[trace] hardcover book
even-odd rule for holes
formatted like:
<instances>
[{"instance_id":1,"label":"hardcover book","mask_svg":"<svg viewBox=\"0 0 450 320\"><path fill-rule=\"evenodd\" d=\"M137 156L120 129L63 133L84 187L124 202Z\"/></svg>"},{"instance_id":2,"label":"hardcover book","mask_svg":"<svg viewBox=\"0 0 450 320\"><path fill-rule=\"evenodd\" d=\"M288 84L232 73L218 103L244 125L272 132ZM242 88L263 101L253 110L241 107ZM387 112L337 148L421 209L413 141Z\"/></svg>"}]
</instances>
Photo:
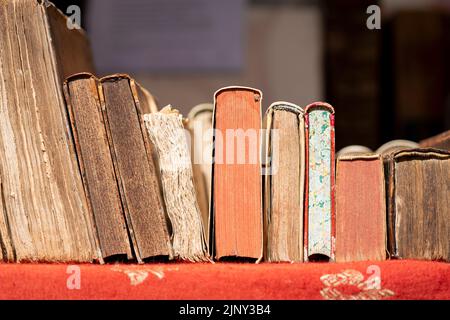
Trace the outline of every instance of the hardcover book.
<instances>
[{"instance_id":1,"label":"hardcover book","mask_svg":"<svg viewBox=\"0 0 450 320\"><path fill-rule=\"evenodd\" d=\"M263 250L262 186L260 150L261 110L262 92L256 89L244 87L225 87L215 93L213 124L215 130L213 154L213 162L211 200L211 229L210 238L213 255L216 259L229 258L244 258L258 261L262 258Z\"/></svg>"},{"instance_id":2,"label":"hardcover book","mask_svg":"<svg viewBox=\"0 0 450 320\"><path fill-rule=\"evenodd\" d=\"M189 113L187 126L191 135L191 157L193 168L194 180L198 203L202 214L203 224L205 226L207 242L209 239L209 201L211 194L211 175L213 134L212 127L213 104L209 103L206 103L195 106Z\"/></svg>"},{"instance_id":3,"label":"hardcover book","mask_svg":"<svg viewBox=\"0 0 450 320\"><path fill-rule=\"evenodd\" d=\"M345 153L341 151L337 160L336 177L336 262L346 262L372 260L377 261L386 259L386 200L383 161L380 155L372 153Z\"/></svg>"},{"instance_id":4,"label":"hardcover book","mask_svg":"<svg viewBox=\"0 0 450 320\"><path fill-rule=\"evenodd\" d=\"M64 90L71 126L76 148L78 161L83 179L84 188L88 201L88 206L93 214L103 260L115 256L124 256L129 259L133 258L124 215L109 145L101 107L98 89L98 80L92 74L82 73L71 76L65 81Z\"/></svg>"},{"instance_id":5,"label":"hardcover book","mask_svg":"<svg viewBox=\"0 0 450 320\"><path fill-rule=\"evenodd\" d=\"M85 71L94 72L89 44L82 29L67 29L67 18L49 2L30 0L8 0L0 3L0 94L0 146L1 206L3 214L0 223L1 241L4 245L2 256L6 261L90 262L101 258L93 218L89 211L77 162L64 103L62 84L65 78L71 74Z\"/></svg>"},{"instance_id":6,"label":"hardcover book","mask_svg":"<svg viewBox=\"0 0 450 320\"><path fill-rule=\"evenodd\" d=\"M450 261L450 245L449 241L450 219L450 184L450 152L442 150L427 148L396 151L390 154L387 161L389 165L388 186L388 246L391 256L406 259L418 259Z\"/></svg>"},{"instance_id":7,"label":"hardcover book","mask_svg":"<svg viewBox=\"0 0 450 320\"><path fill-rule=\"evenodd\" d=\"M142 117L143 112L151 110L145 107L149 105L145 98L151 96L129 76L120 74L105 77L100 80L99 95L113 162L129 232L138 262L142 262L144 259L165 256L171 258L173 254L170 242L169 228L161 192L161 188L153 155L154 148L149 140Z\"/></svg>"},{"instance_id":8,"label":"hardcover book","mask_svg":"<svg viewBox=\"0 0 450 320\"><path fill-rule=\"evenodd\" d=\"M450 130L447 131L440 134L421 141L420 142L420 147L425 148L431 148L429 147L445 150L450 151Z\"/></svg>"},{"instance_id":9,"label":"hardcover book","mask_svg":"<svg viewBox=\"0 0 450 320\"><path fill-rule=\"evenodd\" d=\"M265 240L265 260L271 262L303 262L303 227L305 168L305 133L303 111L299 106L286 102L275 102L268 109L266 115L266 154L264 228Z\"/></svg>"},{"instance_id":10,"label":"hardcover book","mask_svg":"<svg viewBox=\"0 0 450 320\"><path fill-rule=\"evenodd\" d=\"M305 107L305 122L306 172L305 177L306 181L305 192L304 237L304 261L321 260L335 261L335 255L335 149L334 118L334 110L332 106L326 103L320 102L316 102Z\"/></svg>"}]
</instances>

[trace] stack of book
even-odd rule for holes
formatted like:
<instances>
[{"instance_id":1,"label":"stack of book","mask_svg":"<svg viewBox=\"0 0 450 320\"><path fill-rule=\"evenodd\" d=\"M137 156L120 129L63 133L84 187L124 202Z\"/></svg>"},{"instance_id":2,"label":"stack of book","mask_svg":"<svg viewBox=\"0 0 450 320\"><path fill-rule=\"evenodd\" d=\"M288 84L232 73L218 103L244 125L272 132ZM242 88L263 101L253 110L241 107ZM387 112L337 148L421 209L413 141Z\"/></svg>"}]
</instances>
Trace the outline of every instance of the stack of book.
<instances>
[{"instance_id":1,"label":"stack of book","mask_svg":"<svg viewBox=\"0 0 450 320\"><path fill-rule=\"evenodd\" d=\"M70 262L149 261L174 259L196 262L218 260L285 262L381 260L391 257L450 261L450 158L448 133L422 142L422 146L406 141L392 141L373 152L362 146L347 147L335 156L335 111L331 105L320 101L302 108L290 102L275 102L262 114L262 92L253 88L239 86L225 87L215 92L213 103L196 106L186 119L170 105L161 109L152 94L127 75L118 73L98 79L94 74L88 43L82 30L67 28L66 17L53 6L33 0L13 0L0 5L0 191L0 258L5 261Z\"/></svg>"}]
</instances>

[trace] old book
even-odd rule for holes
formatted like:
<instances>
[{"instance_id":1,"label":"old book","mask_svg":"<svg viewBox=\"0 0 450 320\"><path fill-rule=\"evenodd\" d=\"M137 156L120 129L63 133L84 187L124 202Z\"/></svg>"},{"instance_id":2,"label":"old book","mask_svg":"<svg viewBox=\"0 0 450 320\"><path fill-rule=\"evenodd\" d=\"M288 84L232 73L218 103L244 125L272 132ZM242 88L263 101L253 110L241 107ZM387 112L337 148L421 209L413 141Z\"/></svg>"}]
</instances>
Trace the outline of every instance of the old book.
<instances>
[{"instance_id":1,"label":"old book","mask_svg":"<svg viewBox=\"0 0 450 320\"><path fill-rule=\"evenodd\" d=\"M339 150L336 154L336 158L337 158L341 155L348 154L361 154L372 153L373 151L367 147L366 146L358 145L349 145Z\"/></svg>"},{"instance_id":2,"label":"old book","mask_svg":"<svg viewBox=\"0 0 450 320\"><path fill-rule=\"evenodd\" d=\"M67 18L51 4L47 2L31 0L12 0L0 2L0 97L0 171L2 190L3 221L7 222L11 244L17 261L67 261L88 262L101 257L93 223L93 218L88 209L67 118L62 91L63 80L71 73L86 71L93 72L93 67L88 42L82 29L67 29ZM2 238L9 236L2 231Z\"/></svg>"},{"instance_id":3,"label":"old book","mask_svg":"<svg viewBox=\"0 0 450 320\"><path fill-rule=\"evenodd\" d=\"M418 146L420 145L415 142L410 140L396 139L398 140L392 140L385 143L378 148L375 152L375 153L383 155L385 155L401 150L416 148L420 147Z\"/></svg>"},{"instance_id":4,"label":"old book","mask_svg":"<svg viewBox=\"0 0 450 320\"><path fill-rule=\"evenodd\" d=\"M211 179L212 151L213 135L212 126L213 104L205 103L196 106L188 113L188 122L187 126L191 135L191 157L193 168L194 180L198 203L202 214L203 223L206 231L206 238L209 242L209 202L211 191Z\"/></svg>"},{"instance_id":5,"label":"old book","mask_svg":"<svg viewBox=\"0 0 450 320\"><path fill-rule=\"evenodd\" d=\"M336 262L345 262L369 260L384 260L386 256L386 206L385 185L383 163L381 156L377 154L347 152L349 153L341 153L337 160L336 177Z\"/></svg>"},{"instance_id":6,"label":"old book","mask_svg":"<svg viewBox=\"0 0 450 320\"><path fill-rule=\"evenodd\" d=\"M6 210L3 197L4 196L3 189L3 184L1 180L1 175L0 177L0 189L2 197L0 203L0 261L10 262L14 262L16 259L15 252L12 241L11 236L10 225L8 219L8 215L6 214Z\"/></svg>"},{"instance_id":7,"label":"old book","mask_svg":"<svg viewBox=\"0 0 450 320\"><path fill-rule=\"evenodd\" d=\"M335 147L334 120L334 110L332 106L326 103L316 102L305 107L305 122L306 172L304 228L304 261L319 260L329 260L333 261L335 257Z\"/></svg>"},{"instance_id":8,"label":"old book","mask_svg":"<svg viewBox=\"0 0 450 320\"><path fill-rule=\"evenodd\" d=\"M445 150L450 151L450 130L447 131L442 133L436 136L431 137L427 139L420 141L420 146L424 148L426 148L430 147Z\"/></svg>"},{"instance_id":9,"label":"old book","mask_svg":"<svg viewBox=\"0 0 450 320\"><path fill-rule=\"evenodd\" d=\"M203 223L199 206L197 202L195 187L194 188L192 165L183 124L183 117L178 111L168 106L157 113L143 115L144 121L150 138L159 156L159 167L161 171L162 186L166 210L172 226L172 245L175 258L192 261L208 261L208 249L206 243Z\"/></svg>"},{"instance_id":10,"label":"old book","mask_svg":"<svg viewBox=\"0 0 450 320\"><path fill-rule=\"evenodd\" d=\"M141 263L143 259L164 256L172 257L172 249L170 244L168 224L163 204L157 172L152 154L152 146L146 133L142 117L141 101L139 91L144 90L132 79L126 75L113 75L100 79L99 95L103 111L107 134L124 210L128 228L135 252L136 258Z\"/></svg>"},{"instance_id":11,"label":"old book","mask_svg":"<svg viewBox=\"0 0 450 320\"><path fill-rule=\"evenodd\" d=\"M436 149L410 149L396 152L389 156L389 186L388 193L389 197L388 208L388 238L390 254L394 257L409 259L443 260L450 261L450 245L449 241L450 219L450 152Z\"/></svg>"},{"instance_id":12,"label":"old book","mask_svg":"<svg viewBox=\"0 0 450 320\"><path fill-rule=\"evenodd\" d=\"M227 258L245 258L259 261L263 253L262 188L260 149L261 107L262 93L256 89L244 87L225 87L215 93L213 124L215 131L213 154L213 165L211 199L211 225L212 231L210 235L213 255L216 259Z\"/></svg>"},{"instance_id":13,"label":"old book","mask_svg":"<svg viewBox=\"0 0 450 320\"><path fill-rule=\"evenodd\" d=\"M78 160L83 179L84 186L90 209L93 213L101 251L103 259L115 256L125 256L129 259L133 258L119 192L102 114L98 89L98 81L92 74L82 73L71 76L65 81L64 90L71 126L76 148Z\"/></svg>"},{"instance_id":14,"label":"old book","mask_svg":"<svg viewBox=\"0 0 450 320\"><path fill-rule=\"evenodd\" d=\"M265 204L264 212L265 260L272 262L303 262L303 225L305 169L305 136L303 110L297 105L286 102L274 102L267 111L266 140Z\"/></svg>"},{"instance_id":15,"label":"old book","mask_svg":"<svg viewBox=\"0 0 450 320\"><path fill-rule=\"evenodd\" d=\"M389 141L378 147L379 148L375 151L365 146L359 145L350 145L343 148L339 150L336 154L337 157L344 154L362 154L373 153L382 155L386 155L396 151L414 148L418 148L419 144L413 141L409 140L399 139Z\"/></svg>"}]
</instances>

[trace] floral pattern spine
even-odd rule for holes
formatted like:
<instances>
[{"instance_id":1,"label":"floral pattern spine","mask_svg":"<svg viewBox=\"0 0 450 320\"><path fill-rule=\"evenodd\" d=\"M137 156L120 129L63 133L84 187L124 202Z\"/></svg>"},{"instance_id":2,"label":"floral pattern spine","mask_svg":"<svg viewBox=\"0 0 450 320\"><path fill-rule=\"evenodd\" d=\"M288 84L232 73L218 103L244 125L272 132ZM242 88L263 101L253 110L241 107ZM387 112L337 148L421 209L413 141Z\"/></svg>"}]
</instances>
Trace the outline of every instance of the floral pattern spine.
<instances>
[{"instance_id":1,"label":"floral pattern spine","mask_svg":"<svg viewBox=\"0 0 450 320\"><path fill-rule=\"evenodd\" d=\"M309 111L309 139L308 146L309 152L308 177L309 175L308 198L308 256L315 254L322 254L331 257L332 248L331 237L331 156L331 134L332 126L330 116L330 112L322 109Z\"/></svg>"}]
</instances>

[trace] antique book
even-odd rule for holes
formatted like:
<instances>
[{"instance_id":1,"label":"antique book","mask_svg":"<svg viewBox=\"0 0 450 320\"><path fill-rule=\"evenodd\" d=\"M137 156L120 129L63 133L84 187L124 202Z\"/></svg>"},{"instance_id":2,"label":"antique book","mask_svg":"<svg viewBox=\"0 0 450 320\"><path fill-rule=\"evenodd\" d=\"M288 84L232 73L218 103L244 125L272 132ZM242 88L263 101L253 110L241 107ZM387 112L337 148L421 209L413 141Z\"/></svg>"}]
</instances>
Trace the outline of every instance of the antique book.
<instances>
[{"instance_id":1,"label":"antique book","mask_svg":"<svg viewBox=\"0 0 450 320\"><path fill-rule=\"evenodd\" d=\"M419 147L419 144L410 140L399 139L395 140L392 140L385 143L378 148L375 152L376 153L382 155L386 155L396 151L408 149L417 148Z\"/></svg>"},{"instance_id":2,"label":"antique book","mask_svg":"<svg viewBox=\"0 0 450 320\"><path fill-rule=\"evenodd\" d=\"M212 127L213 104L205 103L196 106L192 108L188 115L188 119L187 128L189 129L191 137L191 157L193 168L194 180L198 203L202 214L203 223L206 231L206 238L209 242L209 202L211 191L211 176L213 132Z\"/></svg>"},{"instance_id":3,"label":"antique book","mask_svg":"<svg viewBox=\"0 0 450 320\"><path fill-rule=\"evenodd\" d=\"M208 261L208 249L206 244L204 228L201 213L197 201L190 155L183 124L183 117L178 111L168 106L156 113L143 115L145 124L150 138L159 156L159 165L166 210L172 227L172 247L175 258L192 261Z\"/></svg>"},{"instance_id":4,"label":"antique book","mask_svg":"<svg viewBox=\"0 0 450 320\"><path fill-rule=\"evenodd\" d=\"M142 263L143 259L164 256L172 257L172 249L170 243L169 227L165 212L156 168L153 156L152 145L149 140L142 117L143 113L142 105L147 103L139 98L147 95L138 92L145 90L127 75L116 74L100 79L99 93L101 105L113 162L129 232L138 262Z\"/></svg>"},{"instance_id":5,"label":"antique book","mask_svg":"<svg viewBox=\"0 0 450 320\"><path fill-rule=\"evenodd\" d=\"M430 147L450 151L450 130L447 131L440 134L421 141L420 142L420 147L426 148Z\"/></svg>"},{"instance_id":6,"label":"antique book","mask_svg":"<svg viewBox=\"0 0 450 320\"><path fill-rule=\"evenodd\" d=\"M305 155L306 159L305 188L304 239L304 261L324 260L335 261L335 255L335 153L334 110L332 106L326 103L316 102L305 107L305 146L306 150Z\"/></svg>"},{"instance_id":7,"label":"antique book","mask_svg":"<svg viewBox=\"0 0 450 320\"><path fill-rule=\"evenodd\" d=\"M383 162L381 156L373 153L358 153L351 152L341 153L337 159L336 176L336 262L345 262L371 260L377 261L386 259L386 200Z\"/></svg>"},{"instance_id":8,"label":"antique book","mask_svg":"<svg viewBox=\"0 0 450 320\"><path fill-rule=\"evenodd\" d=\"M88 262L101 258L92 217L89 211L77 162L64 103L62 84L65 77L73 73L93 70L91 54L86 36L82 29L67 29L67 18L49 2L30 0L1 1L0 8L0 96L0 169L3 215L0 221L8 225L0 227L1 236L7 252L6 259L11 260L13 256L17 261Z\"/></svg>"},{"instance_id":9,"label":"antique book","mask_svg":"<svg viewBox=\"0 0 450 320\"><path fill-rule=\"evenodd\" d=\"M241 258L259 261L262 257L263 251L262 185L260 152L261 108L262 93L257 89L235 86L222 88L215 93L213 124L215 131L213 154L213 163L211 199L211 230L210 237L212 254L217 259L228 258Z\"/></svg>"},{"instance_id":10,"label":"antique book","mask_svg":"<svg viewBox=\"0 0 450 320\"><path fill-rule=\"evenodd\" d=\"M393 152L406 149L417 148L419 147L419 144L413 141L409 140L399 139L395 139L397 140L392 140L387 142L380 146L374 151L366 146L358 145L350 145L345 147L341 149L336 153L336 157L338 157L342 154L362 154L373 153L382 155L386 155Z\"/></svg>"},{"instance_id":11,"label":"antique book","mask_svg":"<svg viewBox=\"0 0 450 320\"><path fill-rule=\"evenodd\" d=\"M303 262L303 227L305 168L305 134L303 111L299 106L286 102L275 102L268 109L266 115L266 129L265 194L264 216L265 260L271 262Z\"/></svg>"},{"instance_id":12,"label":"antique book","mask_svg":"<svg viewBox=\"0 0 450 320\"><path fill-rule=\"evenodd\" d=\"M98 90L98 80L90 73L80 73L70 77L65 81L64 90L71 126L76 148L79 166L82 174L84 187L88 201L89 207L93 214L102 255L104 259L116 256L124 256L129 259L133 258L120 196L103 118Z\"/></svg>"},{"instance_id":13,"label":"antique book","mask_svg":"<svg viewBox=\"0 0 450 320\"><path fill-rule=\"evenodd\" d=\"M450 261L450 245L449 241L450 219L450 184L450 152L442 150L428 148L403 150L390 154L389 158L388 195L388 246L391 256L406 259L418 259Z\"/></svg>"},{"instance_id":14,"label":"antique book","mask_svg":"<svg viewBox=\"0 0 450 320\"><path fill-rule=\"evenodd\" d=\"M365 146L359 145L349 145L339 150L336 154L336 158L337 158L341 155L348 154L361 154L372 153L373 151L369 148Z\"/></svg>"}]
</instances>

